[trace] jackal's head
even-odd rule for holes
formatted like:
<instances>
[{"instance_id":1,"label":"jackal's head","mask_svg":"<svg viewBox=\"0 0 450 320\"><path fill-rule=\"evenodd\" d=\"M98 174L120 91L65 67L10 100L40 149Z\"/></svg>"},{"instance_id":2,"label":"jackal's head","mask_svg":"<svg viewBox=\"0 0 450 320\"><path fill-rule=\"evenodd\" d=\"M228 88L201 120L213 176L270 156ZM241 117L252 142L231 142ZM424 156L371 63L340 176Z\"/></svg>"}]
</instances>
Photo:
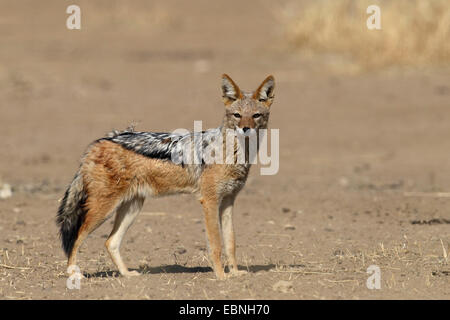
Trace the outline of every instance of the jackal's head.
<instances>
[{"instance_id":1,"label":"jackal's head","mask_svg":"<svg viewBox=\"0 0 450 320\"><path fill-rule=\"evenodd\" d=\"M274 77L271 75L266 78L254 92L243 92L237 85L228 75L224 74L222 77L222 86L223 100L226 107L226 111L223 125L227 129L236 129L242 133L245 133L249 130L267 129L271 103L272 104L274 97L274 90L275 86Z\"/></svg>"}]
</instances>

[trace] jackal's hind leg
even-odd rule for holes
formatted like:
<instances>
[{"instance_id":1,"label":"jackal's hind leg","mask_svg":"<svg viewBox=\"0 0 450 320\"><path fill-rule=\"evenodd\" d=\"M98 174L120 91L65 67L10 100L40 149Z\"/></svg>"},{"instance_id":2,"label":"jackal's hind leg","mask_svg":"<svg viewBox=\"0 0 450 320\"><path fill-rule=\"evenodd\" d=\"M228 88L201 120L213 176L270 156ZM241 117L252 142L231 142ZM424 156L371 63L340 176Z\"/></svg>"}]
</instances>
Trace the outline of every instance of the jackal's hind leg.
<instances>
[{"instance_id":1,"label":"jackal's hind leg","mask_svg":"<svg viewBox=\"0 0 450 320\"><path fill-rule=\"evenodd\" d=\"M118 202L112 201L107 204L109 205L99 206L91 206L88 210L80 228L78 232L76 240L68 258L68 267L76 266L77 262L77 254L81 245L88 236L92 232L97 229L114 210ZM100 202L95 197L92 202L96 203Z\"/></svg>"},{"instance_id":2,"label":"jackal's hind leg","mask_svg":"<svg viewBox=\"0 0 450 320\"><path fill-rule=\"evenodd\" d=\"M133 199L125 202L124 202L118 207L116 215L113 229L110 235L105 244L106 247L114 263L118 268L120 273L125 276L130 276L139 275L139 272L135 271L129 271L122 259L120 253L120 249L121 243L126 232L133 222L139 213L142 207L145 198L137 197Z\"/></svg>"}]
</instances>

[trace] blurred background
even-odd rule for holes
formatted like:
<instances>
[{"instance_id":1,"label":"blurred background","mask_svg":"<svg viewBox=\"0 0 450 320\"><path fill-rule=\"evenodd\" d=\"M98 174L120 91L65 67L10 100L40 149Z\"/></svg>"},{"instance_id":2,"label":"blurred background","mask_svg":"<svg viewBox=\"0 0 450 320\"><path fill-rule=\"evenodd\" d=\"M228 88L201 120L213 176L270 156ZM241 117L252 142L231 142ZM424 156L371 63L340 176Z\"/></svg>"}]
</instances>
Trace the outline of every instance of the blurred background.
<instances>
[{"instance_id":1,"label":"blurred background","mask_svg":"<svg viewBox=\"0 0 450 320\"><path fill-rule=\"evenodd\" d=\"M276 176L260 176L258 168L252 172L237 208L251 218L238 218L237 233L242 235L243 251L258 232L291 232L293 238L280 238L281 249L274 248L255 258L256 263L267 265L266 256L281 260L290 248L317 255L309 261L326 260L333 251L353 247L373 250L381 242L393 244L406 238L424 242L421 248L435 257L442 257L442 248L448 248L448 230L442 219L449 216L450 202L434 193L450 191L450 2L446 0L308 0L196 1L54 0L0 0L0 188L10 189L6 201L0 201L0 216L9 238L28 230L32 233L49 225L41 234L57 247L56 228L52 223L58 200L78 167L80 157L88 144L113 129L123 129L134 123L138 131L171 131L177 128L193 129L194 120L203 120L204 129L219 126L224 110L221 100L220 79L222 73L228 73L243 90L254 90L267 75L273 74L276 80L275 99L271 113L270 127L280 129L280 170ZM181 208L199 219L201 210L195 200L169 198L146 204L146 209L174 212ZM68 30L66 8L74 3L81 8L81 30ZM368 30L366 8L374 4L381 8L381 30ZM438 260L423 259L408 267L426 271L417 278L445 268ZM434 288L412 280L406 284L425 294L444 294L437 279ZM410 221L435 221L443 222L430 229L419 231ZM31 219L37 222L10 232L17 221ZM431 197L408 197L408 192L430 193ZM322 287L312 280L311 289Z\"/></svg>"},{"instance_id":2,"label":"blurred background","mask_svg":"<svg viewBox=\"0 0 450 320\"><path fill-rule=\"evenodd\" d=\"M403 149L409 144L411 154L417 154L418 144L430 134L429 130L447 130L447 110L450 94L448 75L450 60L449 40L450 4L446 0L418 1L354 1L350 0L320 1L205 1L182 2L176 1L124 1L116 0L76 1L81 9L81 30L66 29L67 9L72 1L1 1L0 103L1 113L2 156L0 162L17 167L0 172L5 179L18 182L36 174L50 174L61 167L61 175L67 176L65 163L76 164L74 156L81 153L89 142L113 128L120 129L136 122L138 130L170 131L176 128L192 128L194 120L203 120L206 127L214 127L219 124L223 111L220 100L220 77L223 72L230 74L243 89L252 90L270 73L277 79L277 98L272 117L274 127L282 129L282 154L300 156L302 148L324 145L328 148L360 148L363 153L392 143L391 132ZM371 3L381 7L381 30L368 30L366 8ZM27 166L42 161L53 162L51 166ZM430 137L432 145L443 140Z\"/></svg>"}]
</instances>

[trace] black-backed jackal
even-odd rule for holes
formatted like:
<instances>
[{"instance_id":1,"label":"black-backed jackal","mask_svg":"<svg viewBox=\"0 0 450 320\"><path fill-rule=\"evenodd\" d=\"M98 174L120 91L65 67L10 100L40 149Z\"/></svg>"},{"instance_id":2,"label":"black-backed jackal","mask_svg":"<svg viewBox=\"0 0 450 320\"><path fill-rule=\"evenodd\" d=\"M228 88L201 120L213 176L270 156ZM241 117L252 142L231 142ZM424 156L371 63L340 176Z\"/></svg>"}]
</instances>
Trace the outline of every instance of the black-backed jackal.
<instances>
[{"instance_id":1,"label":"black-backed jackal","mask_svg":"<svg viewBox=\"0 0 450 320\"><path fill-rule=\"evenodd\" d=\"M238 269L235 254L235 238L233 229L232 214L235 197L244 185L248 175L250 164L247 156L243 163L237 162L238 143L233 143L232 162L216 163L174 161L174 155L180 155L187 147L195 154L210 143L221 140L229 130L235 130L241 133L267 128L270 108L274 98L274 80L272 76L267 77L255 91L250 93L241 91L231 78L224 74L222 78L222 90L225 107L225 115L221 127L201 132L201 142L188 143L198 138L199 133L178 134L143 132L135 132L134 130L116 131L103 138L94 141L88 148L82 159L80 167L62 200L57 215L57 219L63 248L68 257L68 266L75 265L78 249L87 236L103 223L110 214L116 213L113 229L105 244L110 256L122 275L128 276L140 274L136 271L129 271L120 255L119 250L124 235L140 211L146 197L188 192L196 194L203 208L212 266L218 279L225 279L225 274L221 259L221 235L231 275L238 273Z\"/></svg>"}]
</instances>

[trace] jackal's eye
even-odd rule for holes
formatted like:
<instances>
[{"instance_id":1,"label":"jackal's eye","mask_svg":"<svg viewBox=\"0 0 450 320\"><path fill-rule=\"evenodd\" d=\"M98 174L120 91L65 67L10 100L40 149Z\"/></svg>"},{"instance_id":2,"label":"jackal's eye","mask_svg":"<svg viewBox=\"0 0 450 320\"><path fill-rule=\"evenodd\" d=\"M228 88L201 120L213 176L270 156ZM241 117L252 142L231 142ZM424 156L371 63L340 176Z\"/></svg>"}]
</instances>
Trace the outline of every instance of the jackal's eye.
<instances>
[{"instance_id":1,"label":"jackal's eye","mask_svg":"<svg viewBox=\"0 0 450 320\"><path fill-rule=\"evenodd\" d=\"M241 115L238 113L234 113L233 116L237 118L241 118Z\"/></svg>"},{"instance_id":2,"label":"jackal's eye","mask_svg":"<svg viewBox=\"0 0 450 320\"><path fill-rule=\"evenodd\" d=\"M253 118L256 119L261 117L261 114L259 113L255 113L257 114L253 114Z\"/></svg>"}]
</instances>

